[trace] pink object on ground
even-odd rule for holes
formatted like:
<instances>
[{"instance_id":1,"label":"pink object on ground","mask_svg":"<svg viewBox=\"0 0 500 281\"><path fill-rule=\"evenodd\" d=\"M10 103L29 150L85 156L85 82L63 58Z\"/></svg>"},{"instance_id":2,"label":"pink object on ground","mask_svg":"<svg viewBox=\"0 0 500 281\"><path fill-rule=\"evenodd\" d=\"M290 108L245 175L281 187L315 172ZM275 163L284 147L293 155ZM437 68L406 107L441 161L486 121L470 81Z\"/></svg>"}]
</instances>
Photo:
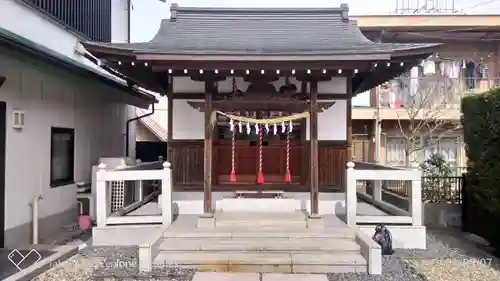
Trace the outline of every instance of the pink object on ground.
<instances>
[{"instance_id":1,"label":"pink object on ground","mask_svg":"<svg viewBox=\"0 0 500 281\"><path fill-rule=\"evenodd\" d=\"M82 230L86 230L91 227L91 223L92 221L90 216L88 216L82 215L78 217L78 221L80 229Z\"/></svg>"}]
</instances>

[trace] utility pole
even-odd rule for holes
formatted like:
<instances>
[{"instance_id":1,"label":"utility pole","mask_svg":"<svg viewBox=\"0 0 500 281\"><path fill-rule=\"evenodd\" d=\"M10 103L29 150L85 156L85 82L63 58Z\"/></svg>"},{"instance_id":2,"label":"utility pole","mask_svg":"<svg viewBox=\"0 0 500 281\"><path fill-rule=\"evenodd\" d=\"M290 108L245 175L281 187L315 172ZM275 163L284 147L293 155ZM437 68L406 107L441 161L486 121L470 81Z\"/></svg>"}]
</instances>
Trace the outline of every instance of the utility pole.
<instances>
[{"instance_id":1,"label":"utility pole","mask_svg":"<svg viewBox=\"0 0 500 281\"><path fill-rule=\"evenodd\" d=\"M376 105L375 116L375 156L374 154L375 163L379 165L380 163L381 140L381 117L380 90L380 86L375 87L375 107Z\"/></svg>"}]
</instances>

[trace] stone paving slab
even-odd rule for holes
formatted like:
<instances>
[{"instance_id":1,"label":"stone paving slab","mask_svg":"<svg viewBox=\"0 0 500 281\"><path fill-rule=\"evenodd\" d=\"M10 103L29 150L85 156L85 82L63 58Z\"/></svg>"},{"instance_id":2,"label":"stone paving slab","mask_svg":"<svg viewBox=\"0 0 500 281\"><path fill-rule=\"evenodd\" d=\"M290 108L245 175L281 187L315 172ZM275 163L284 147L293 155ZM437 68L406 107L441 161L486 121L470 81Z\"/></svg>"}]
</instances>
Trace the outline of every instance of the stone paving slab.
<instances>
[{"instance_id":1,"label":"stone paving slab","mask_svg":"<svg viewBox=\"0 0 500 281\"><path fill-rule=\"evenodd\" d=\"M214 272L197 272L192 280L193 281L260 281L259 277L259 273L236 273Z\"/></svg>"},{"instance_id":2,"label":"stone paving slab","mask_svg":"<svg viewBox=\"0 0 500 281\"><path fill-rule=\"evenodd\" d=\"M263 276L262 281L328 281L327 276L324 274L290 274L268 273L264 273Z\"/></svg>"}]
</instances>

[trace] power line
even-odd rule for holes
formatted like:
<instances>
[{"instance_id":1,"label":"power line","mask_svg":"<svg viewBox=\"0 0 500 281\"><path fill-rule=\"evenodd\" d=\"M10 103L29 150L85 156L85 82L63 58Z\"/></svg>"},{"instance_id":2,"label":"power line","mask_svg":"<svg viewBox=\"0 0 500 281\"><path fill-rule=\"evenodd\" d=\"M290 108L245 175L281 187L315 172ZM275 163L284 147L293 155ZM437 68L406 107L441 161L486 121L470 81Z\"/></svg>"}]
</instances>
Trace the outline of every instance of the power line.
<instances>
[{"instance_id":1,"label":"power line","mask_svg":"<svg viewBox=\"0 0 500 281\"><path fill-rule=\"evenodd\" d=\"M471 9L479 7L490 4L496 2L500 1L498 0L491 0L483 2L467 7L466 9Z\"/></svg>"}]
</instances>

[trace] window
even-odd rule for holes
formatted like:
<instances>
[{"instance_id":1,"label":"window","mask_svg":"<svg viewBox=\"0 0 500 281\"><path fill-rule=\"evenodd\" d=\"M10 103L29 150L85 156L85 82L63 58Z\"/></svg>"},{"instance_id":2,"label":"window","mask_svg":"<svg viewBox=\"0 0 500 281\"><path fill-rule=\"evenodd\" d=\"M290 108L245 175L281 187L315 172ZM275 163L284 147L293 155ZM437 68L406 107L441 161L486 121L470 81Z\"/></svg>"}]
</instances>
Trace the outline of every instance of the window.
<instances>
[{"instance_id":1,"label":"window","mask_svg":"<svg viewBox=\"0 0 500 281\"><path fill-rule=\"evenodd\" d=\"M449 137L445 137L440 139L435 139L431 141L427 140L430 144L425 148L424 153L424 159L427 159L431 155L436 153L440 153L449 164L453 166L457 166L457 156L459 148L459 142L457 138Z\"/></svg>"},{"instance_id":2,"label":"window","mask_svg":"<svg viewBox=\"0 0 500 281\"><path fill-rule=\"evenodd\" d=\"M430 139L427 137L423 137L423 140L426 144L422 150L418 150L412 153L409 160L416 163L420 163L426 160L431 155L435 153L439 153L443 155L446 161L452 166L456 166L459 148L457 139L453 137L444 137L440 139ZM388 137L386 143L386 159L387 165L394 166L404 166L405 158L405 139L401 137ZM416 146L420 147L420 141Z\"/></svg>"},{"instance_id":3,"label":"window","mask_svg":"<svg viewBox=\"0 0 500 281\"><path fill-rule=\"evenodd\" d=\"M51 157L50 161L51 177L51 187L55 187L68 184L74 183L74 129L66 128L59 128L51 127Z\"/></svg>"}]
</instances>

